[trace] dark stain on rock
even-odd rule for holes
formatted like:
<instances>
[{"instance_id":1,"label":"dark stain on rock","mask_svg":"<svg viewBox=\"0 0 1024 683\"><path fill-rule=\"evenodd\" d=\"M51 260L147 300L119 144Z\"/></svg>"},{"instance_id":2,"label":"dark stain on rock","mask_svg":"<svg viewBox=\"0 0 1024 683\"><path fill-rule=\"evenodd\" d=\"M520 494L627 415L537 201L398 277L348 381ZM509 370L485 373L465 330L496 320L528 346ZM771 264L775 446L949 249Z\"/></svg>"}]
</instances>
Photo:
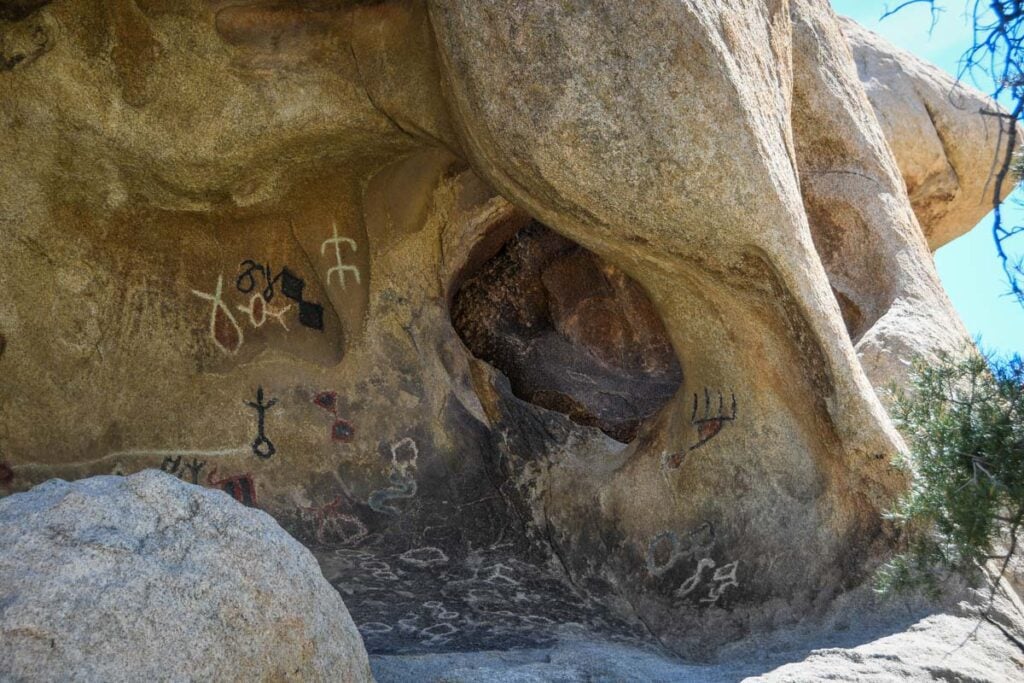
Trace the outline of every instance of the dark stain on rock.
<instances>
[{"instance_id":1,"label":"dark stain on rock","mask_svg":"<svg viewBox=\"0 0 1024 683\"><path fill-rule=\"evenodd\" d=\"M497 367L508 377L516 397L566 415L579 424L596 427L621 442L631 442L642 424L670 400L682 382L682 373L661 320L642 288L617 268L535 221L520 231L491 259L464 283L453 299L452 318L457 332L475 356Z\"/></svg>"},{"instance_id":2,"label":"dark stain on rock","mask_svg":"<svg viewBox=\"0 0 1024 683\"><path fill-rule=\"evenodd\" d=\"M856 343L868 328L865 322L865 317L861 309L856 305L852 299L834 287L832 287L832 291L839 305L842 316L847 330L853 342Z\"/></svg>"},{"instance_id":3,"label":"dark stain on rock","mask_svg":"<svg viewBox=\"0 0 1024 683\"><path fill-rule=\"evenodd\" d=\"M0 20L11 21L19 21L28 17L37 10L51 2L51 0L0 0Z\"/></svg>"},{"instance_id":4,"label":"dark stain on rock","mask_svg":"<svg viewBox=\"0 0 1024 683\"><path fill-rule=\"evenodd\" d=\"M9 485L13 480L15 475L13 470L7 463L0 462L0 485Z\"/></svg>"},{"instance_id":5,"label":"dark stain on rock","mask_svg":"<svg viewBox=\"0 0 1024 683\"><path fill-rule=\"evenodd\" d=\"M11 24L0 31L0 72L9 71L29 64L48 51L52 46L49 32L40 21L33 19ZM0 20L3 20L2 9L4 5L0 4Z\"/></svg>"},{"instance_id":6,"label":"dark stain on rock","mask_svg":"<svg viewBox=\"0 0 1024 683\"><path fill-rule=\"evenodd\" d=\"M145 105L149 97L147 86L148 77L159 56L161 47L147 19L135 3L124 0L108 0L106 6L108 23L113 40L110 56L119 80L122 94L126 102L134 107L140 107Z\"/></svg>"}]
</instances>

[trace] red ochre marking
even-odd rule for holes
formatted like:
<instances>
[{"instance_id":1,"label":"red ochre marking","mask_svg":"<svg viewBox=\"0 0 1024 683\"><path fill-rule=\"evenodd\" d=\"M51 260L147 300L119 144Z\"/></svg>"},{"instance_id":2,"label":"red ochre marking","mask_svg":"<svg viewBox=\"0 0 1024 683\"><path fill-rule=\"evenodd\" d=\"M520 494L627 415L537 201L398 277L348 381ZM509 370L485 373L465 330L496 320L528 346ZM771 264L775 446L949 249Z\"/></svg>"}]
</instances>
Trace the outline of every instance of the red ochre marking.
<instances>
[{"instance_id":1,"label":"red ochre marking","mask_svg":"<svg viewBox=\"0 0 1024 683\"><path fill-rule=\"evenodd\" d=\"M316 395L313 400L313 403L325 410L332 413L336 413L337 403L337 393L332 391L330 392L321 392Z\"/></svg>"},{"instance_id":2,"label":"red ochre marking","mask_svg":"<svg viewBox=\"0 0 1024 683\"><path fill-rule=\"evenodd\" d=\"M716 435L723 429L724 423L724 419L712 419L702 423L698 427L698 437L700 442L706 442Z\"/></svg>"},{"instance_id":3,"label":"red ochre marking","mask_svg":"<svg viewBox=\"0 0 1024 683\"><path fill-rule=\"evenodd\" d=\"M351 441L355 434L355 429L353 425L346 420L339 418L333 423L331 431L331 437L333 441L347 443Z\"/></svg>"},{"instance_id":4,"label":"red ochre marking","mask_svg":"<svg viewBox=\"0 0 1024 683\"><path fill-rule=\"evenodd\" d=\"M218 488L232 496L235 500L249 507L258 507L255 482L249 473L217 479L212 478L217 468L213 468L207 476L207 483L211 486Z\"/></svg>"},{"instance_id":5,"label":"red ochre marking","mask_svg":"<svg viewBox=\"0 0 1024 683\"><path fill-rule=\"evenodd\" d=\"M214 337L221 346L230 352L235 352L240 346L242 342L241 337L235 325L223 308L218 306L214 315Z\"/></svg>"},{"instance_id":6,"label":"red ochre marking","mask_svg":"<svg viewBox=\"0 0 1024 683\"><path fill-rule=\"evenodd\" d=\"M251 303L250 314L254 325L257 327L261 326L266 320L266 313L264 301L262 295L257 294L252 297Z\"/></svg>"},{"instance_id":7,"label":"red ochre marking","mask_svg":"<svg viewBox=\"0 0 1024 683\"><path fill-rule=\"evenodd\" d=\"M356 432L354 425L350 422L342 418L338 417L337 412L338 406L337 393L333 391L324 391L316 394L311 402L328 412L334 415L336 419L331 427L330 436L333 441L343 443L350 443L354 437Z\"/></svg>"}]
</instances>

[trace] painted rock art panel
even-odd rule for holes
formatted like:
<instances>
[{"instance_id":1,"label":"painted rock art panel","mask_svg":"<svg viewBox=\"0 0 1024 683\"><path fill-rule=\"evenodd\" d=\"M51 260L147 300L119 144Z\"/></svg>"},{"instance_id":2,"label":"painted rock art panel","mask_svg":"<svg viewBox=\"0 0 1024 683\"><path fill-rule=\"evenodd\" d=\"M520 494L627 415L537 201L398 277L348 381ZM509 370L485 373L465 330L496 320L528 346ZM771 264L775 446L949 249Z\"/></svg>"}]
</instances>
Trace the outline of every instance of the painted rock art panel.
<instances>
[{"instance_id":1,"label":"painted rock art panel","mask_svg":"<svg viewBox=\"0 0 1024 683\"><path fill-rule=\"evenodd\" d=\"M232 226L234 230L257 234L252 241L259 243L261 234L272 244L287 246L286 250L239 246L225 249L224 254L212 268L215 274L206 277L209 283L191 289L191 294L206 306L208 321L205 347L220 352L207 360L214 365L230 360L243 362L269 350L282 350L304 357L341 357L348 343L344 324L327 291L331 266L320 267L297 240L298 230L292 217L276 224L260 222ZM351 311L362 306L363 296L357 285L343 295ZM361 321L351 319L352 333L359 334ZM312 236L319 225L302 228ZM358 273L358 266L352 265L346 273ZM355 239L339 238L355 244ZM231 242L242 242L231 235ZM338 230L334 220L332 230Z\"/></svg>"},{"instance_id":2,"label":"painted rock art panel","mask_svg":"<svg viewBox=\"0 0 1024 683\"><path fill-rule=\"evenodd\" d=\"M902 376L898 349L927 353L965 337L940 287L892 155L865 97L836 21L821 3L689 2L591 3L464 1L253 5L186 0L172 12L158 2L38 3L0 23L2 36L47 36L25 58L0 64L0 160L0 493L7 495L47 480L156 469L266 511L316 552L375 652L406 652L538 645L568 626L702 656L776 621L814 618L893 544L880 513L904 483L886 464L900 442L868 378ZM858 311L855 348L832 292L843 292ZM808 36L829 42L833 60L811 59ZM919 319L943 334L917 335Z\"/></svg>"},{"instance_id":3,"label":"painted rock art panel","mask_svg":"<svg viewBox=\"0 0 1024 683\"><path fill-rule=\"evenodd\" d=\"M370 653L382 654L457 651L539 647L555 643L566 626L577 631L598 633L614 642L639 644L644 641L643 625L619 617L589 594L551 575L543 566L519 560L507 547L481 549L459 562L444 560L438 548L422 547L397 555L361 550L338 550L320 555L326 577L357 607L349 608ZM388 600L370 598L387 593ZM424 558L425 562L409 561Z\"/></svg>"}]
</instances>

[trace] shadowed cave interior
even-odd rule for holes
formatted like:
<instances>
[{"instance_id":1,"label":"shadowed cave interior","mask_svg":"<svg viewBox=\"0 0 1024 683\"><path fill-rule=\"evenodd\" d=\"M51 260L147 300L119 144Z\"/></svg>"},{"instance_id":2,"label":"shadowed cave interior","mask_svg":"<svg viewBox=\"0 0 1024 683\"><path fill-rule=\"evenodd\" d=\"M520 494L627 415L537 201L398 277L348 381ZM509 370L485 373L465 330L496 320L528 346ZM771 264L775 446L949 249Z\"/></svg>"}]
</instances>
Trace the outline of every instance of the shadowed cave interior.
<instances>
[{"instance_id":1,"label":"shadowed cave interior","mask_svg":"<svg viewBox=\"0 0 1024 683\"><path fill-rule=\"evenodd\" d=\"M642 288L622 271L536 221L531 221L463 282L452 302L452 320L458 333L473 355L499 369L510 381L513 394L525 401L567 415L577 424L598 428L623 444L633 441L642 423L659 411L674 395L682 382L682 373L661 320Z\"/></svg>"}]
</instances>

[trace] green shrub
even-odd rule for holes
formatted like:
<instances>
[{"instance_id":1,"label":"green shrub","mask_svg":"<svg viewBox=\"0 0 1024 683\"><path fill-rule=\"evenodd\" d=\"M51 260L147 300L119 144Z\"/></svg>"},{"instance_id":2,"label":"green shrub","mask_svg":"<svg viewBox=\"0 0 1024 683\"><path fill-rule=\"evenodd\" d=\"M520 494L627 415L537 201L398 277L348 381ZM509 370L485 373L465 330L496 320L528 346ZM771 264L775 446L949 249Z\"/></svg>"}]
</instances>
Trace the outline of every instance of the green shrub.
<instances>
[{"instance_id":1,"label":"green shrub","mask_svg":"<svg viewBox=\"0 0 1024 683\"><path fill-rule=\"evenodd\" d=\"M995 559L1000 576L1017 548L1016 536L1024 520L1024 364L1019 357L1004 359L983 356L972 349L957 356L944 355L938 362L914 362L908 391L896 393L893 417L908 442L909 452L896 463L910 474L910 487L889 515L904 532L906 549L882 567L876 577L876 588L883 592L916 588L935 593L939 576L951 570L975 581L982 566Z\"/></svg>"}]
</instances>

